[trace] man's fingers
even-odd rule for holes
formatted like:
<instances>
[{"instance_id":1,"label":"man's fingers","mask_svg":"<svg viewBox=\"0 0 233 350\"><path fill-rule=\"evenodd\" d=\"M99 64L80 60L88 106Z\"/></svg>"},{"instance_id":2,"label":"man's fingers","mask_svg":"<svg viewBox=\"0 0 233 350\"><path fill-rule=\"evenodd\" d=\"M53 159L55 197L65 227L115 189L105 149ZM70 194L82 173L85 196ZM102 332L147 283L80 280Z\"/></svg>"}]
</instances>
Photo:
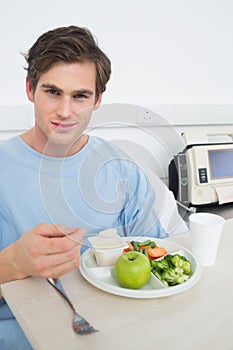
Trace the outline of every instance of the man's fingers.
<instances>
[{"instance_id":1,"label":"man's fingers","mask_svg":"<svg viewBox=\"0 0 233 350\"><path fill-rule=\"evenodd\" d=\"M71 233L66 235L66 237L72 241L77 244L82 244L85 233L85 230L83 229L76 229L75 231Z\"/></svg>"},{"instance_id":2,"label":"man's fingers","mask_svg":"<svg viewBox=\"0 0 233 350\"><path fill-rule=\"evenodd\" d=\"M82 245L83 237L83 231L81 230L77 230L77 228L75 233L67 236L57 237L44 238L43 249L43 253L46 255L57 254L61 254L69 251L74 248L78 246L80 247Z\"/></svg>"},{"instance_id":3,"label":"man's fingers","mask_svg":"<svg viewBox=\"0 0 233 350\"><path fill-rule=\"evenodd\" d=\"M69 235L77 231L78 229L74 227L69 227L64 225L48 224L43 223L36 226L36 230L37 234L48 237L60 237L64 236ZM79 230L82 231L84 230Z\"/></svg>"},{"instance_id":4,"label":"man's fingers","mask_svg":"<svg viewBox=\"0 0 233 350\"><path fill-rule=\"evenodd\" d=\"M79 229L62 225L41 224L36 227L36 234L40 236L39 239L38 244L34 245L34 249L30 249L33 250L36 256L41 255L49 255L63 253L70 250L74 247L78 245L82 245L83 240L85 233L85 229Z\"/></svg>"},{"instance_id":5,"label":"man's fingers","mask_svg":"<svg viewBox=\"0 0 233 350\"><path fill-rule=\"evenodd\" d=\"M51 277L57 277L66 273L76 268L78 268L79 264L80 256L80 246L76 245L74 248L66 252L62 253L55 254L51 254L44 256L44 260L39 263L38 263L36 267L37 273L39 275L46 278Z\"/></svg>"}]
</instances>

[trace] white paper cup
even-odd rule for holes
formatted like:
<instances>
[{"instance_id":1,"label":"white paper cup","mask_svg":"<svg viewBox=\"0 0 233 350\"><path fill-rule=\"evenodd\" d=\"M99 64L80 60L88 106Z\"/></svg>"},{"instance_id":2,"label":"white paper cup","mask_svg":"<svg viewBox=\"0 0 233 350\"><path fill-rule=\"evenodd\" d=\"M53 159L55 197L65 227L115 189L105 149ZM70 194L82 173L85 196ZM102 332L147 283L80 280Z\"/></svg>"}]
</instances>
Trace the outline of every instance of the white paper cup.
<instances>
[{"instance_id":1,"label":"white paper cup","mask_svg":"<svg viewBox=\"0 0 233 350\"><path fill-rule=\"evenodd\" d=\"M191 235L191 249L196 256L198 258L202 265L213 265L215 262L223 226L225 222L224 218L216 214L200 212L200 213L191 214L189 218L190 227Z\"/></svg>"}]
</instances>

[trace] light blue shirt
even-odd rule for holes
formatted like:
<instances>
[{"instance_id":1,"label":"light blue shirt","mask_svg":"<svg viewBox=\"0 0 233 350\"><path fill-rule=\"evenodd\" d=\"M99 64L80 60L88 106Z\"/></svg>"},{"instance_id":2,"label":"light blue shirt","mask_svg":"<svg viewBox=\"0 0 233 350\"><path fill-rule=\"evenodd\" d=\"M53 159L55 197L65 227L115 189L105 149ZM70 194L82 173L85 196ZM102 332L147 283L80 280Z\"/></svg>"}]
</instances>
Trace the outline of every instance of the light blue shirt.
<instances>
[{"instance_id":1,"label":"light blue shirt","mask_svg":"<svg viewBox=\"0 0 233 350\"><path fill-rule=\"evenodd\" d=\"M155 194L142 170L131 161L126 154L101 138L90 136L87 144L77 154L64 158L57 158L45 156L28 146L20 137L15 137L0 143L0 249L4 248L19 238L25 231L42 222L59 224L86 229L86 234L82 252L88 247L88 237L97 233L101 230L113 227L117 229L119 234L123 236L132 235L147 235L160 238L164 238L168 236L162 228L153 208L155 199ZM3 306L6 314L10 318L6 310L7 304L0 306L0 314L4 320ZM4 322L0 319L0 327L4 327Z\"/></svg>"},{"instance_id":2,"label":"light blue shirt","mask_svg":"<svg viewBox=\"0 0 233 350\"><path fill-rule=\"evenodd\" d=\"M0 143L0 250L19 238L23 233L39 223L43 222L67 225L73 227L78 227L86 229L86 237L97 233L103 229L115 227L120 235L150 235L156 237L163 238L167 236L161 227L153 209L155 194L143 172L120 150L115 148L108 142L96 137L89 137L89 141L83 149L75 155L65 158L56 158L44 156L31 148L18 136Z\"/></svg>"}]
</instances>

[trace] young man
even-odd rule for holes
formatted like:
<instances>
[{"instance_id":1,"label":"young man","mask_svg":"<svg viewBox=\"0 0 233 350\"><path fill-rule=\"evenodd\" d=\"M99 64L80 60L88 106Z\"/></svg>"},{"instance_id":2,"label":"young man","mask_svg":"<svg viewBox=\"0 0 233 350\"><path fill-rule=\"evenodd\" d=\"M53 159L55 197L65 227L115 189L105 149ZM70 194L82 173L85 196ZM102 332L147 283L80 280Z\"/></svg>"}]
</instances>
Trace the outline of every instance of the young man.
<instances>
[{"instance_id":1,"label":"young man","mask_svg":"<svg viewBox=\"0 0 233 350\"><path fill-rule=\"evenodd\" d=\"M149 235L162 238L167 236L160 224L153 209L155 196L143 172L124 154L100 138L88 136L84 132L90 120L92 111L99 107L103 93L110 77L111 69L110 61L97 45L92 35L87 29L73 26L54 29L41 35L26 55L27 67L26 90L28 99L34 104L35 126L25 133L8 140L0 144L0 192L0 284L13 280L25 278L29 276L58 277L78 267L79 263L80 251L87 247L89 235L97 234L100 230L115 227L120 235ZM29 349L31 348L6 304L2 299L0 309L0 349Z\"/></svg>"}]
</instances>

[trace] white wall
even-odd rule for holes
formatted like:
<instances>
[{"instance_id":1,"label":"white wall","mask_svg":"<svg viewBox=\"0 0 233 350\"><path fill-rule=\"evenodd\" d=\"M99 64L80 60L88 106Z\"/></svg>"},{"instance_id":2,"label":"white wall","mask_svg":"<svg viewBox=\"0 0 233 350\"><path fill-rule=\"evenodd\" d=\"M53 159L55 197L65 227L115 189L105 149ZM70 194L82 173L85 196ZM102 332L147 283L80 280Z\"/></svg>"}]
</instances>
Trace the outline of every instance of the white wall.
<instances>
[{"instance_id":1,"label":"white wall","mask_svg":"<svg viewBox=\"0 0 233 350\"><path fill-rule=\"evenodd\" d=\"M19 52L25 52L42 32L57 26L73 24L89 27L97 37L101 48L107 52L113 62L113 71L112 78L103 102L118 102L131 103L151 107L162 104L214 104L227 105L232 104L233 58L233 47L232 43L233 29L233 0L119 0L115 1L103 0L94 1L68 0L64 1L50 0L31 1L27 0L2 0L0 7L0 40L1 44L0 71L1 80L0 89L0 105L14 105L27 103L24 88L25 71L23 70L24 60Z\"/></svg>"},{"instance_id":2,"label":"white wall","mask_svg":"<svg viewBox=\"0 0 233 350\"><path fill-rule=\"evenodd\" d=\"M0 6L0 41L1 45L0 66L0 129L4 138L30 127L33 123L33 111L26 98L24 60L20 53L27 51L41 33L58 26L74 24L90 28L97 38L100 46L111 58L113 66L113 73L103 100L103 104L122 103L137 105L156 112L168 121L180 133L190 126L207 125L214 126L218 125L233 126L233 106L232 101L233 83L233 71L232 67L233 57L233 0L120 0L114 1L106 0L90 1L72 0L60 1L2 0ZM118 121L118 115L113 113L109 117L109 121ZM177 153L177 145L174 145L173 153Z\"/></svg>"}]
</instances>

